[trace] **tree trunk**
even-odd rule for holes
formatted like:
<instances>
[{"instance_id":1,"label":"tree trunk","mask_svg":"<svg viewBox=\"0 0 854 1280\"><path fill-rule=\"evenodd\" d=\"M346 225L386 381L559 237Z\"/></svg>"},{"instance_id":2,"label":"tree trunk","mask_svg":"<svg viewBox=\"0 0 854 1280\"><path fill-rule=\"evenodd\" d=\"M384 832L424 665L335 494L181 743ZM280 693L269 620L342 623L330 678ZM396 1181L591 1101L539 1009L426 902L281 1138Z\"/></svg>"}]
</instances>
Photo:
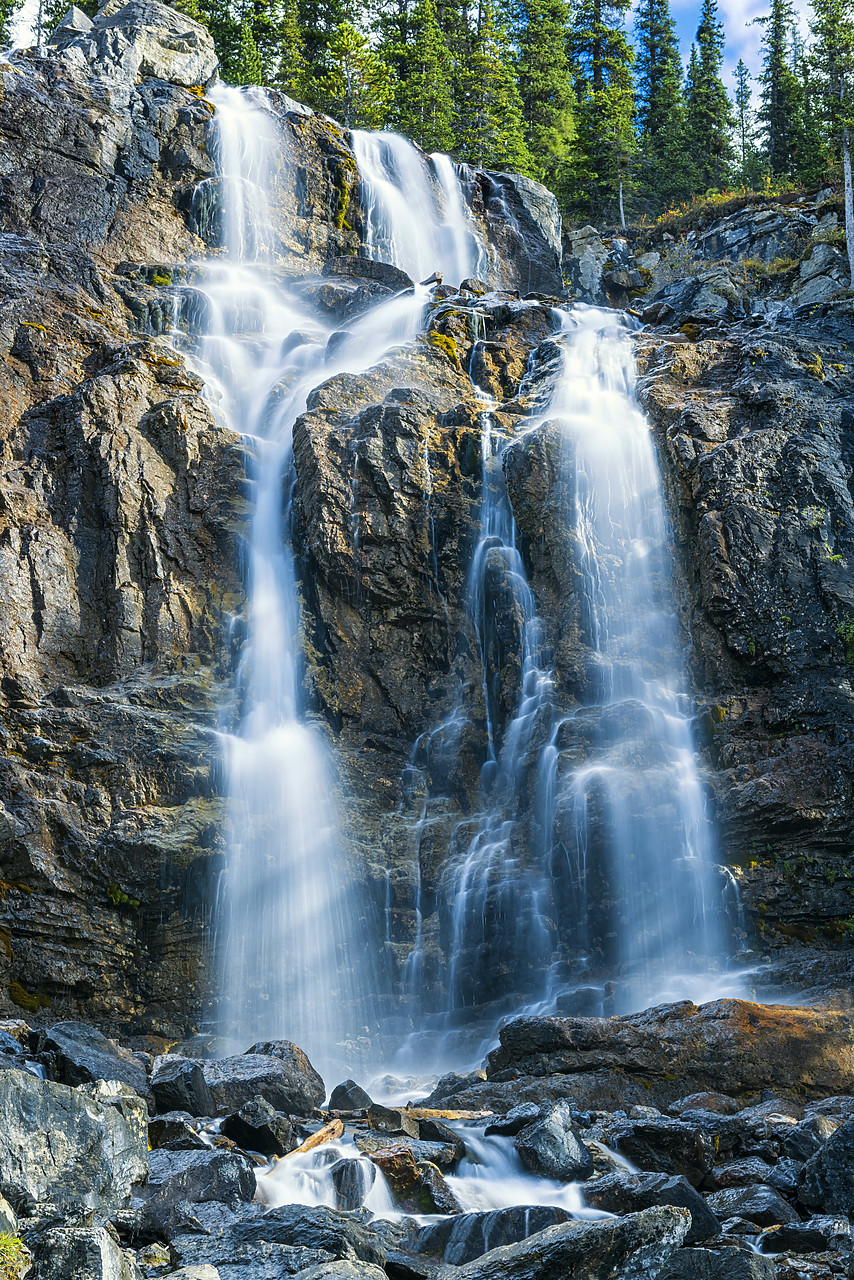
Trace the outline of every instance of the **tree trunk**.
<instances>
[{"instance_id":1,"label":"tree trunk","mask_svg":"<svg viewBox=\"0 0 854 1280\"><path fill-rule=\"evenodd\" d=\"M623 190L623 185L622 176L620 176L619 183L619 206L621 226L624 231L626 229L626 225L624 209Z\"/></svg>"},{"instance_id":2,"label":"tree trunk","mask_svg":"<svg viewBox=\"0 0 854 1280\"><path fill-rule=\"evenodd\" d=\"M854 291L854 187L852 187L852 176L850 134L848 126L843 128L842 139L842 146L844 181L844 204L846 240L849 266L850 280L849 287Z\"/></svg>"}]
</instances>

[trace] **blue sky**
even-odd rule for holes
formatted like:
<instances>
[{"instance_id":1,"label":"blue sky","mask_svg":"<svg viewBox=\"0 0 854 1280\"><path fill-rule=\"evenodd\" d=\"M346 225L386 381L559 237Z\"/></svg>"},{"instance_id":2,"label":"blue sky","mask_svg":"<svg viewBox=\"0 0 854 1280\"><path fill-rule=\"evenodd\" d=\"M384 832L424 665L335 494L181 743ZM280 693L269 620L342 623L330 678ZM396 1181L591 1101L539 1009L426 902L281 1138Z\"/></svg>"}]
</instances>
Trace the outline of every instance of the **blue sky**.
<instances>
[{"instance_id":1,"label":"blue sky","mask_svg":"<svg viewBox=\"0 0 854 1280\"><path fill-rule=\"evenodd\" d=\"M733 92L732 71L742 57L753 76L760 70L760 48L761 28L751 24L753 18L767 12L769 6L766 0L718 0L720 14L725 28L727 43L724 78L728 91ZM696 29L700 7L700 0L671 0L671 7L677 26L685 64ZM800 17L802 26L806 34L806 16L809 8L807 0L795 0L794 7Z\"/></svg>"}]
</instances>

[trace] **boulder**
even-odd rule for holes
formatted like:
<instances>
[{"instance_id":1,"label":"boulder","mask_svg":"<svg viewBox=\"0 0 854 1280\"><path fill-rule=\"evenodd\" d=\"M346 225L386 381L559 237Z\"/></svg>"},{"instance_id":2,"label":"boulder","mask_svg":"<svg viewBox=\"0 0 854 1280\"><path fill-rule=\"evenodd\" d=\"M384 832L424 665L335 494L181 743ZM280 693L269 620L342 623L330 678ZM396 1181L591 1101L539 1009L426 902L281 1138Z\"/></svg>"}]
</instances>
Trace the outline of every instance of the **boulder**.
<instances>
[{"instance_id":1,"label":"boulder","mask_svg":"<svg viewBox=\"0 0 854 1280\"><path fill-rule=\"evenodd\" d=\"M48 45L60 47L80 35L84 35L91 31L94 25L91 18L77 6L72 4L63 16L48 38Z\"/></svg>"},{"instance_id":2,"label":"boulder","mask_svg":"<svg viewBox=\"0 0 854 1280\"><path fill-rule=\"evenodd\" d=\"M648 305L660 303L669 307L676 316L685 319L696 316L707 317L711 320L717 318L736 318L746 313L745 291L731 269L721 265L717 265L695 275L681 278L663 286L650 296Z\"/></svg>"},{"instance_id":3,"label":"boulder","mask_svg":"<svg viewBox=\"0 0 854 1280\"><path fill-rule=\"evenodd\" d=\"M528 1102L513 1108L504 1115L490 1122L485 1129L485 1136L495 1134L509 1136L515 1136L524 1128L540 1117L541 1108L537 1103Z\"/></svg>"},{"instance_id":4,"label":"boulder","mask_svg":"<svg viewBox=\"0 0 854 1280\"><path fill-rule=\"evenodd\" d=\"M593 1171L593 1157L574 1128L572 1109L567 1101L558 1101L543 1109L539 1119L521 1129L515 1139L516 1150L525 1166L535 1174L563 1181L574 1181L589 1177Z\"/></svg>"},{"instance_id":5,"label":"boulder","mask_svg":"<svg viewBox=\"0 0 854 1280\"><path fill-rule=\"evenodd\" d=\"M419 1121L415 1118L408 1116L404 1110L385 1107L379 1104L372 1104L367 1113L368 1123L371 1129L395 1135L403 1134L416 1140L421 1137Z\"/></svg>"},{"instance_id":6,"label":"boulder","mask_svg":"<svg viewBox=\"0 0 854 1280\"><path fill-rule=\"evenodd\" d=\"M706 1190L720 1190L730 1188L738 1188L766 1182L774 1174L774 1167L758 1157L751 1157L714 1167L706 1182Z\"/></svg>"},{"instance_id":7,"label":"boulder","mask_svg":"<svg viewBox=\"0 0 854 1280\"><path fill-rule=\"evenodd\" d=\"M804 1162L809 1160L833 1134L842 1122L838 1119L819 1114L814 1114L802 1120L790 1130L783 1140L783 1151L787 1157Z\"/></svg>"},{"instance_id":8,"label":"boulder","mask_svg":"<svg viewBox=\"0 0 854 1280\"><path fill-rule=\"evenodd\" d=\"M658 1280L774 1280L776 1271L773 1261L748 1250L735 1247L725 1247L713 1250L698 1248L681 1249L674 1253L658 1274Z\"/></svg>"},{"instance_id":9,"label":"boulder","mask_svg":"<svg viewBox=\"0 0 854 1280\"><path fill-rule=\"evenodd\" d=\"M355 1082L351 1080L347 1080L333 1089L328 1105L330 1110L354 1111L368 1109L373 1103L368 1093Z\"/></svg>"},{"instance_id":10,"label":"boulder","mask_svg":"<svg viewBox=\"0 0 854 1280\"><path fill-rule=\"evenodd\" d=\"M148 1140L150 1149L162 1148L175 1149L208 1149L209 1145L199 1134L191 1122L192 1118L188 1113L173 1112L152 1118L148 1125Z\"/></svg>"},{"instance_id":11,"label":"boulder","mask_svg":"<svg viewBox=\"0 0 854 1280\"><path fill-rule=\"evenodd\" d=\"M283 1085L286 1078L290 1101L280 1109L295 1115L310 1115L314 1109L321 1106L326 1095L326 1091L322 1078L314 1068L305 1052L292 1042L285 1040L276 1040L256 1044L248 1050L246 1054L273 1057L279 1061L284 1072Z\"/></svg>"},{"instance_id":12,"label":"boulder","mask_svg":"<svg viewBox=\"0 0 854 1280\"><path fill-rule=\"evenodd\" d=\"M217 1105L207 1084L200 1062L172 1056L165 1056L155 1059L151 1077L151 1088L158 1111L162 1112L183 1111L194 1117L213 1116Z\"/></svg>"},{"instance_id":13,"label":"boulder","mask_svg":"<svg viewBox=\"0 0 854 1280\"><path fill-rule=\"evenodd\" d=\"M659 1173L631 1174L619 1173L599 1178L587 1185L584 1190L584 1199L590 1207L616 1214L623 1214L659 1205L668 1205L686 1208L691 1212L691 1225L686 1237L686 1243L690 1245L704 1240L720 1232L720 1222L703 1198L683 1176L670 1176Z\"/></svg>"},{"instance_id":14,"label":"boulder","mask_svg":"<svg viewBox=\"0 0 854 1280\"><path fill-rule=\"evenodd\" d=\"M805 1163L799 1198L806 1207L829 1213L843 1213L850 1216L854 1215L854 1118L843 1122L816 1153Z\"/></svg>"},{"instance_id":15,"label":"boulder","mask_svg":"<svg viewBox=\"0 0 854 1280\"><path fill-rule=\"evenodd\" d=\"M438 1273L438 1280L567 1280L600 1280L606 1276L618 1280L622 1275L657 1280L664 1263L683 1241L691 1220L687 1210L664 1207L649 1209L623 1218L592 1222L572 1221L551 1226L520 1242L499 1247L460 1267L443 1266Z\"/></svg>"},{"instance_id":16,"label":"boulder","mask_svg":"<svg viewBox=\"0 0 854 1280\"><path fill-rule=\"evenodd\" d=\"M800 1221L798 1213L773 1187L761 1184L742 1188L721 1190L708 1197L709 1208L722 1220L738 1216L761 1227Z\"/></svg>"},{"instance_id":17,"label":"boulder","mask_svg":"<svg viewBox=\"0 0 854 1280\"><path fill-rule=\"evenodd\" d=\"M596 229L589 225L576 229L565 228L563 240L563 269L569 284L570 292L581 301L593 305L606 304L607 299L602 277L604 267L609 257L609 252Z\"/></svg>"},{"instance_id":18,"label":"boulder","mask_svg":"<svg viewBox=\"0 0 854 1280\"><path fill-rule=\"evenodd\" d=\"M204 1150L171 1151L158 1148L149 1154L150 1171L148 1183L141 1192L148 1221L156 1228L162 1230L171 1228L185 1211L183 1206L210 1202L235 1207L241 1202L252 1202L256 1187L253 1167L245 1157L235 1152L208 1148Z\"/></svg>"},{"instance_id":19,"label":"boulder","mask_svg":"<svg viewBox=\"0 0 854 1280\"><path fill-rule=\"evenodd\" d=\"M104 1222L117 1210L128 1205L132 1187L147 1176L146 1106L136 1097L115 1098L115 1102L98 1100L86 1091L44 1081L21 1071L0 1072L0 1192L15 1204L35 1205L49 1203L68 1213L83 1207L94 1212L96 1222Z\"/></svg>"},{"instance_id":20,"label":"boulder","mask_svg":"<svg viewBox=\"0 0 854 1280\"><path fill-rule=\"evenodd\" d=\"M502 256L502 269L508 284L524 293L563 294L561 267L561 221L557 199L544 185L518 174L484 171L485 197L485 218L490 238L497 246Z\"/></svg>"},{"instance_id":21,"label":"boulder","mask_svg":"<svg viewBox=\"0 0 854 1280\"><path fill-rule=\"evenodd\" d=\"M465 1148L456 1137L453 1143L426 1141L410 1138L404 1133L385 1133L381 1131L372 1131L367 1133L357 1132L354 1139L357 1148L365 1154L373 1155L387 1149L407 1149L416 1161L426 1160L443 1168L453 1167L462 1157Z\"/></svg>"},{"instance_id":22,"label":"boulder","mask_svg":"<svg viewBox=\"0 0 854 1280\"><path fill-rule=\"evenodd\" d=\"M236 1112L224 1119L221 1125L221 1132L241 1147L265 1155L283 1156L298 1145L290 1121L277 1113L263 1097L259 1096L248 1101Z\"/></svg>"},{"instance_id":23,"label":"boulder","mask_svg":"<svg viewBox=\"0 0 854 1280\"><path fill-rule=\"evenodd\" d=\"M400 1208L409 1213L458 1213L461 1207L436 1164L424 1159L416 1159L412 1144L408 1145L390 1143L370 1152L368 1157L382 1172Z\"/></svg>"},{"instance_id":24,"label":"boulder","mask_svg":"<svg viewBox=\"0 0 854 1280\"><path fill-rule=\"evenodd\" d=\"M343 1157L329 1167L329 1176L335 1191L336 1199L335 1208L344 1211L352 1211L362 1206L376 1179L376 1165L370 1160Z\"/></svg>"},{"instance_id":25,"label":"boulder","mask_svg":"<svg viewBox=\"0 0 854 1280\"><path fill-rule=\"evenodd\" d=\"M715 1157L715 1145L713 1139L701 1129L683 1120L670 1120L662 1118L658 1120L641 1121L619 1126L612 1132L611 1143L613 1149L643 1170L683 1175L693 1187L699 1186L713 1168Z\"/></svg>"},{"instance_id":26,"label":"boulder","mask_svg":"<svg viewBox=\"0 0 854 1280\"><path fill-rule=\"evenodd\" d=\"M326 263L323 269L323 276L339 276L349 278L370 280L383 285L395 292L399 292L413 288L413 282L407 274L391 264L368 258L352 255L333 258Z\"/></svg>"},{"instance_id":27,"label":"boulder","mask_svg":"<svg viewBox=\"0 0 854 1280\"><path fill-rule=\"evenodd\" d=\"M129 0L124 5L118 0L110 0L99 12L91 28L70 41L59 36L64 47L79 48L93 64L121 77L133 85L139 80L156 79L189 88L209 85L216 78L218 63L211 36L203 25L157 0Z\"/></svg>"},{"instance_id":28,"label":"boulder","mask_svg":"<svg viewBox=\"0 0 854 1280\"><path fill-rule=\"evenodd\" d=\"M37 1032L35 1050L40 1059L52 1067L57 1080L70 1086L94 1082L98 1080L119 1081L128 1085L141 1097L150 1098L151 1094L146 1071L129 1051L123 1051L93 1026L77 1022L62 1022Z\"/></svg>"},{"instance_id":29,"label":"boulder","mask_svg":"<svg viewBox=\"0 0 854 1280\"><path fill-rule=\"evenodd\" d=\"M169 1271L169 1280L221 1280L220 1273L217 1268L207 1265L201 1265L203 1266L182 1268L176 1271Z\"/></svg>"},{"instance_id":30,"label":"boulder","mask_svg":"<svg viewBox=\"0 0 854 1280\"><path fill-rule=\"evenodd\" d=\"M15 1236L17 1235L18 1226L17 1217L12 1208L4 1198L0 1195L0 1233L9 1234Z\"/></svg>"},{"instance_id":31,"label":"boulder","mask_svg":"<svg viewBox=\"0 0 854 1280\"><path fill-rule=\"evenodd\" d=\"M760 1248L763 1253L781 1253L785 1252L802 1253L824 1252L831 1250L851 1252L851 1225L847 1217L827 1216L814 1216L806 1222L795 1222L771 1227L762 1232Z\"/></svg>"},{"instance_id":32,"label":"boulder","mask_svg":"<svg viewBox=\"0 0 854 1280\"><path fill-rule=\"evenodd\" d=\"M125 1253L105 1229L99 1227L85 1228L63 1227L51 1229L37 1236L33 1249L33 1270L28 1273L30 1280L141 1280L141 1273L133 1257Z\"/></svg>"},{"instance_id":33,"label":"boulder","mask_svg":"<svg viewBox=\"0 0 854 1280\"><path fill-rule=\"evenodd\" d=\"M298 1272L299 1280L386 1280L386 1274L380 1267L367 1262L342 1259L318 1264Z\"/></svg>"},{"instance_id":34,"label":"boulder","mask_svg":"<svg viewBox=\"0 0 854 1280\"><path fill-rule=\"evenodd\" d=\"M515 1206L515 1207L480 1213L463 1213L420 1227L413 1242L407 1242L407 1247L418 1253L438 1256L445 1262L457 1266L469 1262L498 1247L519 1242L551 1226L571 1220L569 1212L561 1208L552 1206Z\"/></svg>"}]
</instances>

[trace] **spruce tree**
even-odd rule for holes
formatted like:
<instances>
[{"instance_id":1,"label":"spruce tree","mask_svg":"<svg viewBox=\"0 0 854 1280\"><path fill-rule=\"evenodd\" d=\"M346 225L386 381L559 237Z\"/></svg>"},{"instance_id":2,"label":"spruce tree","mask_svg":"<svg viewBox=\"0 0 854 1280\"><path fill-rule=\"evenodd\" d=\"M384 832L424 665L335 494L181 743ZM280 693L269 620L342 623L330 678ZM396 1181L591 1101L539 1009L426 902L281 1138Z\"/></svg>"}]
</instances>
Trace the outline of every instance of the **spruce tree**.
<instances>
[{"instance_id":1,"label":"spruce tree","mask_svg":"<svg viewBox=\"0 0 854 1280\"><path fill-rule=\"evenodd\" d=\"M452 87L453 63L444 34L439 26L433 0L419 0L411 18L414 42L401 61L403 70L396 86L394 116L394 126L427 151L451 151L455 144L454 122L455 118Z\"/></svg>"},{"instance_id":2,"label":"spruce tree","mask_svg":"<svg viewBox=\"0 0 854 1280\"><path fill-rule=\"evenodd\" d=\"M800 88L791 66L790 51L790 40L794 25L794 13L792 0L772 0L769 14L755 20L763 27L763 70L758 79L761 84L759 118L764 139L764 155L773 176L782 176L791 173L795 167L800 101Z\"/></svg>"},{"instance_id":3,"label":"spruce tree","mask_svg":"<svg viewBox=\"0 0 854 1280\"><path fill-rule=\"evenodd\" d=\"M566 180L566 162L575 132L570 66L566 46L570 22L569 8L564 0L514 0L511 9L511 33L517 50L516 70L525 126L525 140L531 157L534 175L555 191L560 191Z\"/></svg>"},{"instance_id":4,"label":"spruce tree","mask_svg":"<svg viewBox=\"0 0 854 1280\"><path fill-rule=\"evenodd\" d=\"M695 169L698 189L722 188L730 181L733 159L731 132L735 122L729 98L720 76L724 53L724 31L719 18L716 0L703 0L696 38L696 46L692 46L686 93L689 143Z\"/></svg>"},{"instance_id":5,"label":"spruce tree","mask_svg":"<svg viewBox=\"0 0 854 1280\"><path fill-rule=\"evenodd\" d=\"M626 37L623 21L631 0L578 0L568 44L575 81L577 136L572 165L576 205L589 216L599 218L620 216L625 197L630 193L630 166L636 146L634 127L633 54Z\"/></svg>"},{"instance_id":6,"label":"spruce tree","mask_svg":"<svg viewBox=\"0 0 854 1280\"><path fill-rule=\"evenodd\" d=\"M492 0L483 0L480 10L479 28L472 36L467 61L460 74L461 92L456 150L461 159L476 165L530 174L533 166L526 142L522 105L514 73L513 56L507 30L496 21Z\"/></svg>"},{"instance_id":7,"label":"spruce tree","mask_svg":"<svg viewBox=\"0 0 854 1280\"><path fill-rule=\"evenodd\" d=\"M262 85L266 83L262 59L254 39L249 19L244 19L240 28L240 54L235 76L236 83L242 85Z\"/></svg>"},{"instance_id":8,"label":"spruce tree","mask_svg":"<svg viewBox=\"0 0 854 1280\"><path fill-rule=\"evenodd\" d=\"M393 76L388 66L370 46L368 40L350 22L342 22L336 29L328 43L325 56L325 72L317 79L314 91L324 110L339 119L346 128L382 128L386 124L394 90Z\"/></svg>"},{"instance_id":9,"label":"spruce tree","mask_svg":"<svg viewBox=\"0 0 854 1280\"><path fill-rule=\"evenodd\" d=\"M327 51L342 24L353 21L355 6L348 0L296 0L298 25L301 37L305 62L305 78L309 91L305 97L309 105L323 109L323 94L313 88L328 72Z\"/></svg>"},{"instance_id":10,"label":"spruce tree","mask_svg":"<svg viewBox=\"0 0 854 1280\"><path fill-rule=\"evenodd\" d=\"M819 88L819 102L828 139L841 154L844 184L844 215L851 288L854 289L854 186L852 180L851 148L854 131L854 0L813 0L814 20L813 29L815 40L812 58Z\"/></svg>"},{"instance_id":11,"label":"spruce tree","mask_svg":"<svg viewBox=\"0 0 854 1280\"><path fill-rule=\"evenodd\" d=\"M695 180L691 155L686 136L687 120L682 84L682 66L677 38L668 0L640 0L635 22L637 119L639 142L639 195L657 211L687 199L693 190Z\"/></svg>"},{"instance_id":12,"label":"spruce tree","mask_svg":"<svg viewBox=\"0 0 854 1280\"><path fill-rule=\"evenodd\" d=\"M299 101L304 101L309 95L305 49L302 33L299 23L297 0L283 0L279 33L280 52L278 69L274 82L277 88Z\"/></svg>"}]
</instances>

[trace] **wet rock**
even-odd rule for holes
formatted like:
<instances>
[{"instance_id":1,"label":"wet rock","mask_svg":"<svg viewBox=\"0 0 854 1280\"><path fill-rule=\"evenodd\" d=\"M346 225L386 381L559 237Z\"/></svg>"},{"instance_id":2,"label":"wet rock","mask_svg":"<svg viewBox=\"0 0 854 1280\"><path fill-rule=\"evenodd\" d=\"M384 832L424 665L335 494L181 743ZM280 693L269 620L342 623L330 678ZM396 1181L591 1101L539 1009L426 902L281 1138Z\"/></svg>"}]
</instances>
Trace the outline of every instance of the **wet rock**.
<instances>
[{"instance_id":1,"label":"wet rock","mask_svg":"<svg viewBox=\"0 0 854 1280\"><path fill-rule=\"evenodd\" d=\"M234 1208L241 1202L251 1202L255 1193L255 1179L252 1165L239 1153L208 1148L204 1150L169 1151L162 1149L151 1151L149 1158L149 1181L141 1192L148 1221L159 1230L170 1230L183 1218L187 1206L214 1201Z\"/></svg>"},{"instance_id":2,"label":"wet rock","mask_svg":"<svg viewBox=\"0 0 854 1280\"><path fill-rule=\"evenodd\" d=\"M150 1120L148 1126L148 1140L151 1150L162 1147L174 1150L209 1148L207 1144L194 1127L189 1113L172 1112L160 1115Z\"/></svg>"},{"instance_id":3,"label":"wet rock","mask_svg":"<svg viewBox=\"0 0 854 1280\"><path fill-rule=\"evenodd\" d=\"M422 1207L421 1212L436 1213L452 1215L461 1212L461 1205L438 1167L432 1161L417 1161L416 1167L418 1174L417 1181L411 1196L413 1204L427 1206L425 1211Z\"/></svg>"},{"instance_id":4,"label":"wet rock","mask_svg":"<svg viewBox=\"0 0 854 1280\"><path fill-rule=\"evenodd\" d=\"M301 1280L385 1280L385 1273L380 1267L366 1262L346 1260L338 1260L315 1265L298 1273Z\"/></svg>"},{"instance_id":5,"label":"wet rock","mask_svg":"<svg viewBox=\"0 0 854 1280\"><path fill-rule=\"evenodd\" d=\"M406 1145L390 1143L368 1152L370 1160L381 1170L398 1204L407 1213L456 1213L460 1211L460 1206L436 1164L428 1159L416 1158L416 1149L427 1144L414 1144Z\"/></svg>"},{"instance_id":6,"label":"wet rock","mask_svg":"<svg viewBox=\"0 0 854 1280\"><path fill-rule=\"evenodd\" d=\"M787 1157L804 1162L808 1161L832 1135L839 1126L840 1120L822 1115L813 1115L794 1126L784 1139L783 1149Z\"/></svg>"},{"instance_id":7,"label":"wet rock","mask_svg":"<svg viewBox=\"0 0 854 1280\"><path fill-rule=\"evenodd\" d=\"M58 1081L71 1086L102 1080L116 1080L127 1084L142 1097L151 1097L147 1073L129 1051L122 1052L115 1044L95 1028L85 1023L64 1022L56 1024L37 1034L35 1050L41 1059L49 1062Z\"/></svg>"},{"instance_id":8,"label":"wet rock","mask_svg":"<svg viewBox=\"0 0 854 1280\"><path fill-rule=\"evenodd\" d=\"M582 1180L593 1172L593 1157L574 1128L572 1108L568 1102L559 1101L543 1109L540 1118L519 1131L515 1139L516 1150L525 1166L535 1174L564 1181Z\"/></svg>"},{"instance_id":9,"label":"wet rock","mask_svg":"<svg viewBox=\"0 0 854 1280\"><path fill-rule=\"evenodd\" d=\"M333 1089L329 1102L329 1110L353 1111L366 1109L373 1105L369 1094L355 1082L351 1080L347 1080Z\"/></svg>"},{"instance_id":10,"label":"wet rock","mask_svg":"<svg viewBox=\"0 0 854 1280\"><path fill-rule=\"evenodd\" d=\"M715 1155L714 1143L706 1133L686 1122L662 1119L622 1125L612 1132L612 1148L642 1169L684 1176L693 1187L699 1186L713 1168Z\"/></svg>"},{"instance_id":11,"label":"wet rock","mask_svg":"<svg viewBox=\"0 0 854 1280\"><path fill-rule=\"evenodd\" d=\"M685 1239L687 1244L698 1243L718 1233L721 1228L720 1221L703 1198L684 1177L656 1173L638 1174L619 1173L597 1179L584 1188L585 1202L592 1207L611 1213L622 1214L659 1205L680 1206L691 1212L691 1225Z\"/></svg>"},{"instance_id":12,"label":"wet rock","mask_svg":"<svg viewBox=\"0 0 854 1280\"><path fill-rule=\"evenodd\" d=\"M504 274L510 287L518 288L522 293L540 293L553 296L562 295L563 287L560 264L561 254L561 221L557 199L544 185L522 175L484 171L487 188L485 203L485 218L490 237L502 254Z\"/></svg>"},{"instance_id":13,"label":"wet rock","mask_svg":"<svg viewBox=\"0 0 854 1280\"><path fill-rule=\"evenodd\" d=\"M85 56L100 67L120 75L132 85L141 79L154 78L189 88L210 83L215 78L218 65L212 38L203 25L154 0L130 0L125 4L104 6L90 29L71 42L63 40L65 47L79 48Z\"/></svg>"},{"instance_id":14,"label":"wet rock","mask_svg":"<svg viewBox=\"0 0 854 1280\"><path fill-rule=\"evenodd\" d=\"M496 1134L510 1136L516 1136L519 1132L533 1121L540 1117L541 1107L535 1103L524 1103L516 1107L512 1108L503 1116L490 1122L485 1129L485 1136Z\"/></svg>"},{"instance_id":15,"label":"wet rock","mask_svg":"<svg viewBox=\"0 0 854 1280\"><path fill-rule=\"evenodd\" d=\"M706 1189L716 1190L749 1186L758 1183L765 1183L773 1173L773 1167L760 1158L753 1157L723 1165L715 1166L706 1181Z\"/></svg>"},{"instance_id":16,"label":"wet rock","mask_svg":"<svg viewBox=\"0 0 854 1280\"><path fill-rule=\"evenodd\" d=\"M441 1280L532 1280L564 1280L568 1274L575 1280L599 1280L604 1274L618 1279L633 1276L657 1277L663 1264L683 1240L689 1226L689 1214L685 1209L653 1208L619 1219L596 1222L574 1221L551 1226L521 1242L498 1248L459 1268L443 1267L438 1274Z\"/></svg>"},{"instance_id":17,"label":"wet rock","mask_svg":"<svg viewBox=\"0 0 854 1280\"><path fill-rule=\"evenodd\" d=\"M774 1280L776 1269L771 1259L764 1258L748 1250L724 1247L716 1250L696 1248L682 1249L673 1254L658 1275L658 1280Z\"/></svg>"},{"instance_id":18,"label":"wet rock","mask_svg":"<svg viewBox=\"0 0 854 1280\"><path fill-rule=\"evenodd\" d=\"M847 1217L817 1216L805 1221L770 1227L761 1234L760 1250L765 1253L811 1253L832 1250L848 1253L851 1249L851 1226Z\"/></svg>"},{"instance_id":19,"label":"wet rock","mask_svg":"<svg viewBox=\"0 0 854 1280\"><path fill-rule=\"evenodd\" d=\"M376 1179L376 1165L370 1161L342 1157L330 1166L329 1173L336 1195L336 1208L343 1211L352 1211L362 1206Z\"/></svg>"},{"instance_id":20,"label":"wet rock","mask_svg":"<svg viewBox=\"0 0 854 1280\"><path fill-rule=\"evenodd\" d=\"M402 1131L388 1134L376 1131L368 1133L356 1132L355 1143L359 1150L372 1156L388 1148L393 1149L401 1148L411 1151L415 1160L425 1160L443 1167L451 1167L457 1163L464 1153L464 1147L455 1136L453 1143L425 1141L410 1138Z\"/></svg>"},{"instance_id":21,"label":"wet rock","mask_svg":"<svg viewBox=\"0 0 854 1280\"><path fill-rule=\"evenodd\" d=\"M740 1104L736 1099L724 1094L713 1092L702 1092L688 1095L671 1104L668 1109L671 1113L677 1116L688 1110L703 1110L709 1112L718 1112L725 1115L731 1115L737 1113L740 1109Z\"/></svg>"},{"instance_id":22,"label":"wet rock","mask_svg":"<svg viewBox=\"0 0 854 1280\"><path fill-rule=\"evenodd\" d=\"M281 1156L294 1149L298 1144L289 1121L277 1113L264 1098L259 1096L246 1103L237 1111L223 1120L220 1128L222 1133L242 1147L261 1154Z\"/></svg>"},{"instance_id":23,"label":"wet rock","mask_svg":"<svg viewBox=\"0 0 854 1280\"><path fill-rule=\"evenodd\" d=\"M33 1248L33 1269L29 1274L32 1280L141 1280L141 1273L132 1255L125 1254L109 1233L102 1228L69 1228L53 1228L38 1235Z\"/></svg>"},{"instance_id":24,"label":"wet rock","mask_svg":"<svg viewBox=\"0 0 854 1280\"><path fill-rule=\"evenodd\" d=\"M410 1246L415 1252L439 1256L445 1262L456 1266L472 1261L495 1248L521 1241L553 1225L571 1220L567 1211L550 1205L501 1209L483 1213L461 1213L451 1218L421 1227Z\"/></svg>"},{"instance_id":25,"label":"wet rock","mask_svg":"<svg viewBox=\"0 0 854 1280\"><path fill-rule=\"evenodd\" d=\"M370 1128L392 1134L402 1134L417 1140L421 1135L419 1121L408 1116L404 1110L390 1108L377 1104L372 1104L368 1111L367 1117Z\"/></svg>"},{"instance_id":26,"label":"wet rock","mask_svg":"<svg viewBox=\"0 0 854 1280\"><path fill-rule=\"evenodd\" d=\"M217 1105L209 1088L200 1062L174 1057L163 1057L155 1060L151 1078L151 1089L159 1112L185 1111L193 1117L214 1115Z\"/></svg>"},{"instance_id":27,"label":"wet rock","mask_svg":"<svg viewBox=\"0 0 854 1280\"><path fill-rule=\"evenodd\" d=\"M69 1213L84 1207L94 1213L96 1221L104 1221L129 1203L132 1188L147 1176L146 1106L136 1097L117 1098L116 1105L88 1096L85 1088L73 1089L41 1080L19 1071L0 1072L0 1192L15 1204L32 1207L48 1202Z\"/></svg>"},{"instance_id":28,"label":"wet rock","mask_svg":"<svg viewBox=\"0 0 854 1280\"><path fill-rule=\"evenodd\" d=\"M579 229L564 228L563 249L563 268L569 282L571 293L581 301L593 305L600 305L608 302L602 278L603 270L610 254L595 227L586 226Z\"/></svg>"},{"instance_id":29,"label":"wet rock","mask_svg":"<svg viewBox=\"0 0 854 1280\"><path fill-rule=\"evenodd\" d=\"M479 296L489 292L489 287L488 283L480 279L473 277L469 277L460 282L460 291L464 290Z\"/></svg>"},{"instance_id":30,"label":"wet rock","mask_svg":"<svg viewBox=\"0 0 854 1280\"><path fill-rule=\"evenodd\" d=\"M721 1221L737 1216L762 1227L800 1221L798 1213L773 1187L758 1184L745 1188L721 1190L708 1197L708 1205Z\"/></svg>"},{"instance_id":31,"label":"wet rock","mask_svg":"<svg viewBox=\"0 0 854 1280\"><path fill-rule=\"evenodd\" d=\"M278 1059L284 1072L290 1100L279 1108L295 1115L310 1115L314 1109L322 1105L326 1092L322 1078L313 1067L304 1051L290 1041L276 1040L255 1044L246 1053L250 1055L270 1056Z\"/></svg>"},{"instance_id":32,"label":"wet rock","mask_svg":"<svg viewBox=\"0 0 854 1280\"><path fill-rule=\"evenodd\" d=\"M331 275L349 278L372 280L396 292L413 288L413 282L407 274L395 266L369 258L353 256L337 257L328 261L323 268L323 274L327 276Z\"/></svg>"},{"instance_id":33,"label":"wet rock","mask_svg":"<svg viewBox=\"0 0 854 1280\"><path fill-rule=\"evenodd\" d=\"M450 1072L441 1077L430 1094L423 1101L420 1105L427 1107L437 1107L443 1102L470 1087L478 1085L486 1080L486 1072L481 1069L472 1072L464 1073Z\"/></svg>"},{"instance_id":34,"label":"wet rock","mask_svg":"<svg viewBox=\"0 0 854 1280\"><path fill-rule=\"evenodd\" d=\"M831 1213L854 1214L854 1118L843 1122L816 1153L806 1163L803 1170L803 1180L799 1195L801 1202L809 1208Z\"/></svg>"}]
</instances>

